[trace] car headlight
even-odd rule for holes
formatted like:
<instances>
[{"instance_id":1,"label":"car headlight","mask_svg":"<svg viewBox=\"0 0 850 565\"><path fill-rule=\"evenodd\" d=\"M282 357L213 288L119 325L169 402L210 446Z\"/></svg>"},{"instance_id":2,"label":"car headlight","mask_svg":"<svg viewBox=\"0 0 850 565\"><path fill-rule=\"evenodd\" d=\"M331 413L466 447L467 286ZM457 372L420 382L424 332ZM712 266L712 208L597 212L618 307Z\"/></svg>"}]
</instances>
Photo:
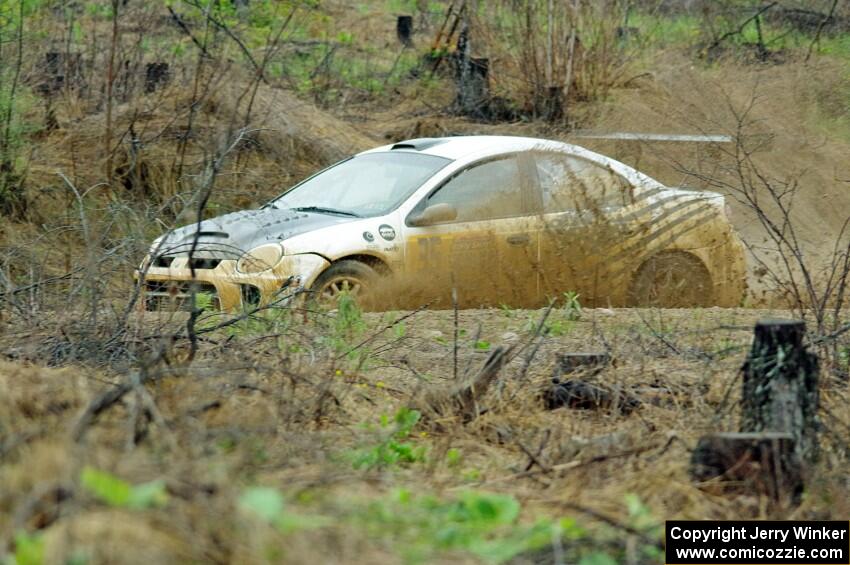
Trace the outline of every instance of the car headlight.
<instances>
[{"instance_id":1,"label":"car headlight","mask_svg":"<svg viewBox=\"0 0 850 565\"><path fill-rule=\"evenodd\" d=\"M148 253L152 255L159 251L160 246L162 242L165 238L165 234L156 238L152 243L149 248Z\"/></svg>"},{"instance_id":2,"label":"car headlight","mask_svg":"<svg viewBox=\"0 0 850 565\"><path fill-rule=\"evenodd\" d=\"M283 255L283 248L278 244L265 244L257 247L247 252L237 261L236 268L239 273L250 274L259 273L274 268L279 262Z\"/></svg>"}]
</instances>

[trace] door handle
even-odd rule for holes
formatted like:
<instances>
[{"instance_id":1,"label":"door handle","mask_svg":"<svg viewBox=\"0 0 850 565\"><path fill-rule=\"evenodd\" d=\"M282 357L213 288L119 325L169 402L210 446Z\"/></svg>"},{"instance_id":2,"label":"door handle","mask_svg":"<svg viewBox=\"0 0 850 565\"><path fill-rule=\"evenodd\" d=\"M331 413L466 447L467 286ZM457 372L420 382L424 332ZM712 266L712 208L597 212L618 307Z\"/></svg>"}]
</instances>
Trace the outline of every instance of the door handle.
<instances>
[{"instance_id":1,"label":"door handle","mask_svg":"<svg viewBox=\"0 0 850 565\"><path fill-rule=\"evenodd\" d=\"M506 240L509 244L514 245L526 245L530 243L530 239L529 235L525 234L516 234L508 236Z\"/></svg>"}]
</instances>

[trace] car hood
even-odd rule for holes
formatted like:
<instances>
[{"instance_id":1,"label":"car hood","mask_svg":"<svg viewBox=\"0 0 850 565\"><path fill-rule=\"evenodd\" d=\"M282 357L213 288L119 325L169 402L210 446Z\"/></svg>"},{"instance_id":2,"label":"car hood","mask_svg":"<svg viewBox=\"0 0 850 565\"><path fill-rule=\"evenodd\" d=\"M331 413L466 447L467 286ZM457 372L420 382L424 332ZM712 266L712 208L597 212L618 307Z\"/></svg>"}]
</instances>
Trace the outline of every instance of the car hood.
<instances>
[{"instance_id":1,"label":"car hood","mask_svg":"<svg viewBox=\"0 0 850 565\"><path fill-rule=\"evenodd\" d=\"M151 249L151 254L174 256L188 256L194 245L193 257L204 258L236 259L245 252L264 243L281 242L291 237L307 232L333 225L355 221L360 219L323 214L302 212L286 209L269 208L255 210L239 211L203 221L199 225L195 223L174 229L155 241Z\"/></svg>"}]
</instances>

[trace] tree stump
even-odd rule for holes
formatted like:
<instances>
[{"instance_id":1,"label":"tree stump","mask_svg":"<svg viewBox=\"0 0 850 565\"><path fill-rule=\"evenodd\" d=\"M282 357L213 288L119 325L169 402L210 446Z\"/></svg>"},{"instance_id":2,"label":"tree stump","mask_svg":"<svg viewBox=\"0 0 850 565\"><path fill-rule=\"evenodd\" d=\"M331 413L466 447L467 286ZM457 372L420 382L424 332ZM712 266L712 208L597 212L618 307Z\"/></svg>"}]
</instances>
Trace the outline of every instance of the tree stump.
<instances>
[{"instance_id":1,"label":"tree stump","mask_svg":"<svg viewBox=\"0 0 850 565\"><path fill-rule=\"evenodd\" d=\"M146 64L145 81L145 92L149 94L154 92L161 86L167 83L170 78L170 68L168 62L154 62Z\"/></svg>"},{"instance_id":2,"label":"tree stump","mask_svg":"<svg viewBox=\"0 0 850 565\"><path fill-rule=\"evenodd\" d=\"M611 363L610 355L603 352L576 352L558 354L556 365L554 369L551 384L544 389L542 397L546 409L551 410L564 406L573 409L595 410L602 409L616 409L625 414L629 414L641 405L641 401L632 394L619 388L599 385L576 378L574 379L561 380L562 376L580 372L585 377L593 377Z\"/></svg>"},{"instance_id":3,"label":"tree stump","mask_svg":"<svg viewBox=\"0 0 850 565\"><path fill-rule=\"evenodd\" d=\"M472 57L468 25L465 21L459 35L457 50L455 54L455 68L457 92L455 106L458 112L462 115L485 120L489 115L489 59L485 58Z\"/></svg>"},{"instance_id":4,"label":"tree stump","mask_svg":"<svg viewBox=\"0 0 850 565\"><path fill-rule=\"evenodd\" d=\"M801 463L815 463L818 455L818 422L817 415L819 403L818 382L818 358L804 348L805 323L801 321L785 320L762 320L756 324L754 341L747 359L742 368L743 376L740 432L774 432L791 434L795 445L794 453Z\"/></svg>"},{"instance_id":5,"label":"tree stump","mask_svg":"<svg viewBox=\"0 0 850 565\"><path fill-rule=\"evenodd\" d=\"M560 85L547 86L545 99L543 105L543 118L547 121L551 122L561 119L563 116L563 89Z\"/></svg>"},{"instance_id":6,"label":"tree stump","mask_svg":"<svg viewBox=\"0 0 850 565\"><path fill-rule=\"evenodd\" d=\"M770 496L775 501L787 501L798 505L803 487L806 467L818 459L818 358L804 348L805 323L801 321L768 319L757 322L752 348L742 368L741 432L709 435L701 438L691 457L691 477L700 481L719 479L711 484L725 488L743 488Z\"/></svg>"},{"instance_id":7,"label":"tree stump","mask_svg":"<svg viewBox=\"0 0 850 565\"><path fill-rule=\"evenodd\" d=\"M553 377L557 377L575 372L580 370L584 370L591 375L595 375L612 362L609 354L604 352L572 352L570 353L561 353L557 354L557 363L554 372Z\"/></svg>"},{"instance_id":8,"label":"tree stump","mask_svg":"<svg viewBox=\"0 0 850 565\"><path fill-rule=\"evenodd\" d=\"M406 47L411 47L413 44L412 40L413 26L413 17L409 15L399 15L397 19L396 27L397 37L400 43Z\"/></svg>"},{"instance_id":9,"label":"tree stump","mask_svg":"<svg viewBox=\"0 0 850 565\"><path fill-rule=\"evenodd\" d=\"M713 487L724 490L763 494L778 502L784 498L793 503L798 503L803 489L803 476L800 462L794 454L795 444L794 438L789 433L762 432L758 433L722 433L702 437L691 456L690 473L693 479L699 481L714 481Z\"/></svg>"},{"instance_id":10,"label":"tree stump","mask_svg":"<svg viewBox=\"0 0 850 565\"><path fill-rule=\"evenodd\" d=\"M82 54L53 51L45 53L43 72L45 80L36 88L43 96L48 96L60 91L67 86L72 88L80 86L82 69Z\"/></svg>"}]
</instances>

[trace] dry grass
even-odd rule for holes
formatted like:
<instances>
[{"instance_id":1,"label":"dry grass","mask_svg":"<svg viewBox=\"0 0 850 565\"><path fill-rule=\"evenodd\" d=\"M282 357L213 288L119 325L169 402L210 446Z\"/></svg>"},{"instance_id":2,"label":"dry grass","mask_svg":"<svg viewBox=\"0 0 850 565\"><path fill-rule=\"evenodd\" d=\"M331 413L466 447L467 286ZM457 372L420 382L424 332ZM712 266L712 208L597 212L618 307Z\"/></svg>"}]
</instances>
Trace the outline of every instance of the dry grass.
<instances>
[{"instance_id":1,"label":"dry grass","mask_svg":"<svg viewBox=\"0 0 850 565\"><path fill-rule=\"evenodd\" d=\"M656 525L671 518L839 518L848 512L843 464L847 442L846 385L825 380L824 404L838 419L824 419L824 458L811 472L810 489L800 508L775 507L755 494L725 494L693 484L686 474L690 450L702 433L737 429L737 369L749 344L751 322L772 312L709 309L694 311L586 310L578 322L555 310L550 319L550 330L523 377L526 349L506 367L486 398L487 413L468 425L416 426L408 442L426 449L425 461L355 470L351 455L380 441L379 418L415 402L424 389L452 381L452 312L416 313L403 332L383 332L357 357L339 355L400 314L369 314L362 332L333 345L324 340L330 331L321 319L291 325L282 339L261 339L249 332L206 343L192 366L173 365L141 391L131 393L97 420L79 444L68 435L86 405L119 376L83 367L56 369L5 363L0 366L0 445L3 451L0 531L42 528L46 554L57 559L86 554L90 563L207 560L223 562L403 562L410 532L380 535L370 525L368 507L388 503L397 487L450 500L468 490L504 493L522 503L521 521L528 524L542 517L573 517L590 533L566 548L579 553L601 548L621 557L648 542L591 516L598 513L627 528L636 524L627 509L627 497L636 494ZM609 342L615 362L594 379L635 392L645 404L629 416L614 411L544 410L538 398L539 387L551 376L557 352L601 350ZM475 371L487 356L482 344L525 344L533 339L528 321L543 312L490 310L460 312L459 367ZM143 510L110 507L79 483L84 466L105 470L133 484L164 479L169 501L162 507ZM272 486L285 495L292 513L330 518L317 527L283 533L238 510L240 493L252 485ZM468 552L437 552L430 560L475 560ZM645 537L657 543L660 531L642 524ZM517 559L545 559L546 548ZM526 451L534 453L541 466L533 465Z\"/></svg>"},{"instance_id":2,"label":"dry grass","mask_svg":"<svg viewBox=\"0 0 850 565\"><path fill-rule=\"evenodd\" d=\"M422 312L348 356L345 351L401 313L368 314L363 329L341 332L324 317L298 315L282 326L253 326L206 336L191 364L186 340L144 336L174 334L181 320L131 319L127 333L116 323L132 289L126 280L152 237L196 213L197 177L217 149L243 127L249 132L220 173L207 214L260 204L321 166L383 140L463 133L501 133L577 141L561 126L541 123L479 124L446 115L453 93L450 81L409 81L376 102L368 96L333 109L355 119L340 120L283 90L260 85L247 113L253 88L237 65L210 66L210 88L197 98L192 91L192 60L175 67L172 84L152 95L133 95L114 109L116 183L108 190L99 184L108 174L103 146L105 114L95 101L66 96L54 106L59 129L41 133L27 159L30 223L0 223L0 268L20 287L70 273L70 277L15 294L0 315L0 388L0 559L15 550L14 534L38 535L48 563L83 558L87 563L208 561L313 563L480 562L467 547L439 548L433 529L404 520L407 508L394 503L397 489L453 501L467 491L502 493L520 501L522 526L544 518L573 517L586 533L564 544L571 559L600 549L630 563L653 562L643 550L660 542L659 523L671 518L845 518L850 512L847 495L848 387L826 367L822 379L824 458L811 472L808 492L799 508L778 507L756 494L725 493L690 481L687 470L689 453L702 433L737 429L738 374L756 318L788 312L714 309L687 311L587 310L578 322L557 310L526 373L525 357L535 346L531 330L543 312L489 310L460 312L459 367L474 373L494 346L514 344L520 350L485 397L486 413L471 423L417 424L404 442L425 450L425 460L354 468L352 459L387 440L379 420L417 402L430 389L453 383L452 312ZM724 133L731 126L728 103L743 104L758 91L757 132L772 139L759 164L781 177L806 171L794 217L815 260L826 250L823 232L834 233L847 214L847 73L835 61L756 67L724 62L698 69L680 54L665 53L651 63L652 74L630 81L603 104L573 103L569 119L585 129L693 133L694 129ZM557 352L601 350L609 345L616 362L593 379L632 391L645 403L634 413L542 409L538 390L551 377ZM702 148L578 141L625 161L675 187L687 180L671 161L691 168L716 166L716 155ZM163 480L168 501L141 509L108 503L81 480L86 468L101 469L134 485ZM239 507L244 492L256 484L272 487L285 495L287 511L303 528L276 528ZM154 376L100 415L79 442L72 435L87 405L141 367ZM394 56L393 19L376 9L333 32L356 25L385 60ZM736 206L735 226L753 244L763 237L744 210ZM547 544L514 558L517 563L551 563L553 548ZM507 91L525 88L516 59L501 78ZM62 171L86 196L81 207L55 173ZM416 39L421 48L434 30L424 25ZM81 217L94 227L88 241L81 231ZM42 123L41 107L33 106L29 119ZM334 15L347 14L348 4L333 3ZM81 316L92 296L101 302ZM132 153L131 130L142 144ZM753 272L750 287L762 291Z\"/></svg>"}]
</instances>

